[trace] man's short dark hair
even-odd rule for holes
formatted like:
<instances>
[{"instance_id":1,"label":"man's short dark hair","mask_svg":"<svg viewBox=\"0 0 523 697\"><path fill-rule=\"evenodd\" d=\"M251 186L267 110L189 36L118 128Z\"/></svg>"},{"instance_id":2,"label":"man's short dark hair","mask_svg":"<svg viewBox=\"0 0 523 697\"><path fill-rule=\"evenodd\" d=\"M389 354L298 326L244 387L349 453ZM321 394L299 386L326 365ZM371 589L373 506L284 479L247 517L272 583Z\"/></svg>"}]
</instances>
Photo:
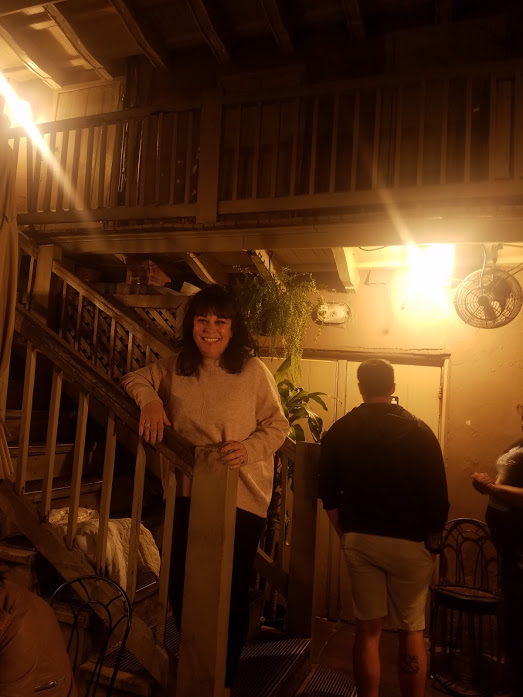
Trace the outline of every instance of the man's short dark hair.
<instances>
[{"instance_id":1,"label":"man's short dark hair","mask_svg":"<svg viewBox=\"0 0 523 697\"><path fill-rule=\"evenodd\" d=\"M390 395L393 389L394 383L394 371L393 367L388 361L381 359L369 359L360 364L357 370L357 378L361 388L362 393L367 397L380 397Z\"/></svg>"}]
</instances>

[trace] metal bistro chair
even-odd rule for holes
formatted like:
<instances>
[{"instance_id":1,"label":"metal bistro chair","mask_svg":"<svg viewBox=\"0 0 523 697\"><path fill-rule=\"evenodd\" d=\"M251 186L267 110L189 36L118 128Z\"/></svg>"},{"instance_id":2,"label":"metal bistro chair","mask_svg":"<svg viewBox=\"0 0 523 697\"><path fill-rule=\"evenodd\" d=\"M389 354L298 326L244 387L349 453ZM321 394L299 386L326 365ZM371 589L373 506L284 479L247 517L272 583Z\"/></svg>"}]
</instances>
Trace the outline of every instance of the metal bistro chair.
<instances>
[{"instance_id":1,"label":"metal bistro chair","mask_svg":"<svg viewBox=\"0 0 523 697\"><path fill-rule=\"evenodd\" d=\"M501 596L498 583L498 558L487 525L474 519L462 518L448 522L444 531L438 581L431 588L430 655L432 676L449 695L491 695L499 688L502 677L502 655L500 645Z\"/></svg>"},{"instance_id":2,"label":"metal bistro chair","mask_svg":"<svg viewBox=\"0 0 523 697\"><path fill-rule=\"evenodd\" d=\"M105 697L109 697L112 693L130 629L132 617L132 608L127 594L117 583L105 577L94 575L87 575L62 584L54 593L51 599L51 606L58 602L68 607L73 617L72 626L67 644L67 649L73 665L73 672L76 678L79 666L81 639L80 635L82 620L86 612L94 613L100 618L101 634L94 669L88 682L85 697L95 697L98 689L102 667L106 658L116 652L116 658L108 686L104 686Z\"/></svg>"}]
</instances>

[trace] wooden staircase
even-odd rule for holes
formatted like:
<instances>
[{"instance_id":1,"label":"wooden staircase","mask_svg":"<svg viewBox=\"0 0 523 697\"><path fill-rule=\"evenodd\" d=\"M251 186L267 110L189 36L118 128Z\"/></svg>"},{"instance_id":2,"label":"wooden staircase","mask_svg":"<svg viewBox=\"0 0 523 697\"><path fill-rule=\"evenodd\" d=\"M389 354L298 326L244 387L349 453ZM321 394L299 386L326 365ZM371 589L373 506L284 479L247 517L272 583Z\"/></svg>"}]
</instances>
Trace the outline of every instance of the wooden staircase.
<instances>
[{"instance_id":1,"label":"wooden staircase","mask_svg":"<svg viewBox=\"0 0 523 697\"><path fill-rule=\"evenodd\" d=\"M117 384L120 376L172 351L171 347L69 272L49 251L22 238L21 251L29 261L21 266L29 270L19 288L15 346L24 376L12 371L14 389L19 398L6 415L8 428L12 433L11 453L15 470L15 481L0 483L0 507L12 528L8 535L21 534L32 543L23 549L6 539L0 549L0 558L25 570L17 573L35 588L36 582L35 561L41 554L66 581L94 571L105 574L108 520L117 511L131 519L127 592L136 610L127 646L145 672L164 687L176 680L176 697L214 696L216 685L223 684L225 650L216 637L223 634L228 618L227 594L215 584L202 588L200 578L228 578L219 571L225 552L233 543L233 518L237 473L220 467L214 449L193 448L169 428L162 444L152 448L137 437L139 409ZM314 542L316 506L314 465L318 447L304 444L298 448L289 442L281 453L280 462L284 472L279 514L282 520L292 506L295 521L290 549L282 540L275 560L259 550L257 566L262 576L286 598L289 632L309 637L312 608L313 565L309 565ZM176 490L175 470L180 470L193 478L193 495L185 588L194 589L185 600L180 657L168 650L168 575ZM158 473L159 455L167 459L171 469L164 507L156 503L161 512L154 524L161 553L160 577L141 585L138 565L138 547L141 523L149 517L143 500L148 496L146 473ZM100 513L94 567L75 546L79 506L94 508ZM70 509L65 539L48 521L51 508L67 505ZM201 555L203 533L212 528L216 542ZM297 460L294 497L290 493L288 474L290 461ZM48 380L45 398L34 390L43 372ZM58 439L72 426L68 443ZM133 492L125 501L117 503L122 492ZM197 634L184 630L184 626L202 628ZM212 492L213 505L209 510L207 490ZM313 518L304 525L299 522L311 513ZM302 663L309 651L302 649Z\"/></svg>"}]
</instances>

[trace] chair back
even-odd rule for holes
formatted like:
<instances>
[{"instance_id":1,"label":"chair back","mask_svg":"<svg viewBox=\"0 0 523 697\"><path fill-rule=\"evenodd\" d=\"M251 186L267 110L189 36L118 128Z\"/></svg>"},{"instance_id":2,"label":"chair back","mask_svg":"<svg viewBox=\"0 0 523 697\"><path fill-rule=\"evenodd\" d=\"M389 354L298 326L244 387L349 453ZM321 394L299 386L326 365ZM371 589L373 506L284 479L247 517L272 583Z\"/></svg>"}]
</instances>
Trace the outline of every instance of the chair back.
<instances>
[{"instance_id":1,"label":"chair back","mask_svg":"<svg viewBox=\"0 0 523 697\"><path fill-rule=\"evenodd\" d=\"M67 648L73 667L73 671L76 677L78 671L82 641L81 634L86 614L95 614L99 619L98 625L100 630L92 640L95 645L94 668L87 683L85 697L95 697L99 686L102 667L108 654L116 653L116 657L109 684L104 686L104 697L111 697L119 667L122 659L131 625L132 609L128 596L118 584L107 578L95 575L87 575L67 582L58 587L51 599L51 606L59 603L68 607L72 616L72 624L67 644Z\"/></svg>"},{"instance_id":2,"label":"chair back","mask_svg":"<svg viewBox=\"0 0 523 697\"><path fill-rule=\"evenodd\" d=\"M447 522L443 536L438 585L457 586L472 588L493 593L499 593L498 570L498 555L490 536L489 528L485 523L471 518L460 518Z\"/></svg>"}]
</instances>

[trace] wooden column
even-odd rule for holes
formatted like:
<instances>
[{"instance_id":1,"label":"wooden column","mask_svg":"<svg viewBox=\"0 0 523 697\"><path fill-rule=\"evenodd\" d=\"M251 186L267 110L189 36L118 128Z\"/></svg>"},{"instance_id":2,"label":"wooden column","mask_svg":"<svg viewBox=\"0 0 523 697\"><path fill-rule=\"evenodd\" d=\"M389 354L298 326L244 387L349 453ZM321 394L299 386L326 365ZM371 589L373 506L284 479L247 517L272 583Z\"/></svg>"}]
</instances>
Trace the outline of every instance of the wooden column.
<instances>
[{"instance_id":1,"label":"wooden column","mask_svg":"<svg viewBox=\"0 0 523 697\"><path fill-rule=\"evenodd\" d=\"M188 538L181 631L181 642L177 681L176 697L223 697L225 676L231 577L233 553L238 471L229 469L221 462L218 450L214 448L196 447Z\"/></svg>"},{"instance_id":2,"label":"wooden column","mask_svg":"<svg viewBox=\"0 0 523 697\"><path fill-rule=\"evenodd\" d=\"M42 317L47 321L51 316L53 312L53 300L51 291L52 287L52 267L54 259L60 259L62 252L61 248L54 245L43 245L38 248L37 262L33 288L31 309Z\"/></svg>"},{"instance_id":3,"label":"wooden column","mask_svg":"<svg viewBox=\"0 0 523 697\"><path fill-rule=\"evenodd\" d=\"M289 568L289 579L287 613L287 630L290 635L311 636L313 612L313 599L315 568L315 559L318 497L318 466L320 445L311 443L297 443L294 482L294 497L292 523L292 539Z\"/></svg>"},{"instance_id":4,"label":"wooden column","mask_svg":"<svg viewBox=\"0 0 523 697\"><path fill-rule=\"evenodd\" d=\"M209 90L203 94L200 127L200 147L196 217L196 222L206 224L215 223L217 219L220 156L221 138L222 102L219 90Z\"/></svg>"}]
</instances>

